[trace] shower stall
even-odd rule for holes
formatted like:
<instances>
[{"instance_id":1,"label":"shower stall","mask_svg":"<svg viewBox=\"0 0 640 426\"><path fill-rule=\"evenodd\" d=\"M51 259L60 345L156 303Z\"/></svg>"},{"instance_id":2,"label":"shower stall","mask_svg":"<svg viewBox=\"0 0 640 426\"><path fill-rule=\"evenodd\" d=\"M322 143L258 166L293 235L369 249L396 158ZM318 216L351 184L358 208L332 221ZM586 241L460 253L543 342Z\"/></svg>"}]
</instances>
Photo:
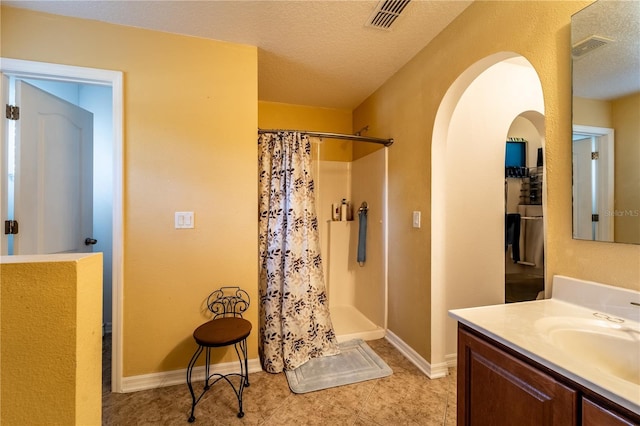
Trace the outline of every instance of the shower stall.
<instances>
[{"instance_id":1,"label":"shower stall","mask_svg":"<svg viewBox=\"0 0 640 426\"><path fill-rule=\"evenodd\" d=\"M381 147L363 156L354 156L353 161L330 161L322 160L323 141L312 137L314 178L316 186L316 207L318 216L324 274L329 300L331 319L339 342L355 339L371 340L384 337L386 332L387 316L387 147ZM364 201L368 204L366 239L366 261L361 264L357 261L359 230L358 209ZM347 216L352 220L335 220L331 207L344 199L348 200L352 213Z\"/></svg>"}]
</instances>

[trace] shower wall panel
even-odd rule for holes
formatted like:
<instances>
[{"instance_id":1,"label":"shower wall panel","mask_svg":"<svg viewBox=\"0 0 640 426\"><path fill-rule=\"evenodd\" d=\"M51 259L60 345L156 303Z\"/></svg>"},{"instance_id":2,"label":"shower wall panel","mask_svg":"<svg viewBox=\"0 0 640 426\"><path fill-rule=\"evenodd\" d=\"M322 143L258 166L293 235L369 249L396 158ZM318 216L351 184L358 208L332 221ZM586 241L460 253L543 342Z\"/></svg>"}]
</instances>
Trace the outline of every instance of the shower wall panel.
<instances>
[{"instance_id":1,"label":"shower wall panel","mask_svg":"<svg viewBox=\"0 0 640 426\"><path fill-rule=\"evenodd\" d=\"M323 264L323 270L326 282L330 292L329 284L330 280L329 266L331 262L331 258L329 248L330 239L329 234L329 222L331 222L331 205L334 203L339 203L342 198L351 199L351 162L329 161L317 161L314 168L316 175L314 177L316 185L316 204L319 226ZM345 259L347 255L345 249ZM333 256L337 256L336 252Z\"/></svg>"},{"instance_id":2,"label":"shower wall panel","mask_svg":"<svg viewBox=\"0 0 640 426\"><path fill-rule=\"evenodd\" d=\"M386 281L385 240L386 206L385 149L381 149L357 160L352 163L352 195L354 203L354 215L355 221L350 231L351 232L348 269L354 274L354 301L355 307L374 323L380 326L385 327L386 295ZM367 224L366 261L362 267L357 261L358 227L357 210L363 201L367 202L369 208Z\"/></svg>"}]
</instances>

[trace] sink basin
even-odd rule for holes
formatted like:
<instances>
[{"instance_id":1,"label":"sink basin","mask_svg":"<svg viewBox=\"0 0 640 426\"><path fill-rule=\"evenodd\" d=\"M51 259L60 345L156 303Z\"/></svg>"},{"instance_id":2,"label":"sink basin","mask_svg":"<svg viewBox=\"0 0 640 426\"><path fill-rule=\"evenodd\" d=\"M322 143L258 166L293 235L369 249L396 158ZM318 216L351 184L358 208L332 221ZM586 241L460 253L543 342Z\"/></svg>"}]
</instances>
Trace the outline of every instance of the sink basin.
<instances>
[{"instance_id":1,"label":"sink basin","mask_svg":"<svg viewBox=\"0 0 640 426\"><path fill-rule=\"evenodd\" d=\"M609 320L595 319L582 319L567 317L552 317L538 320L535 325L536 329L540 332L555 346L581 363L586 364L623 380L640 385L640 330L637 325L630 321L622 322L613 322Z\"/></svg>"}]
</instances>

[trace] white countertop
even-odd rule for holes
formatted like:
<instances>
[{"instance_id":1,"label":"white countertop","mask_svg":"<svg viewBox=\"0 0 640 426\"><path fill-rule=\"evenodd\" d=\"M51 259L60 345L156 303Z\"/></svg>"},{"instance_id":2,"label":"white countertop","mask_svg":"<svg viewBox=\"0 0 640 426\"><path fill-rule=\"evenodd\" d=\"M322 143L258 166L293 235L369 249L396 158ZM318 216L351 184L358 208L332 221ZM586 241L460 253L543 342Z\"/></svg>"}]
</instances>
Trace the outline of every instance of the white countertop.
<instances>
[{"instance_id":1,"label":"white countertop","mask_svg":"<svg viewBox=\"0 0 640 426\"><path fill-rule=\"evenodd\" d=\"M554 295L551 299L528 302L452 310L448 312L451 317L514 350L636 413L640 414L640 385L615 376L600 368L597 363L591 362L571 354L552 342L542 325L546 322L564 318L582 324L599 322L600 331L603 327L618 327L617 323L598 318L595 314L607 313L616 319L624 320L624 327L633 330L633 338L638 340L638 348L640 348L640 306L633 305L629 310L629 296L636 304L640 299L640 293L587 282L588 287L577 285L575 280L564 277L554 277ZM626 303L622 308L601 305L611 303L612 297L602 297L603 292L619 292ZM567 302L571 292L577 292L579 304ZM593 298L583 303L586 294L593 293ZM636 355L640 358L640 349ZM640 383L640 377L635 381Z\"/></svg>"}]
</instances>

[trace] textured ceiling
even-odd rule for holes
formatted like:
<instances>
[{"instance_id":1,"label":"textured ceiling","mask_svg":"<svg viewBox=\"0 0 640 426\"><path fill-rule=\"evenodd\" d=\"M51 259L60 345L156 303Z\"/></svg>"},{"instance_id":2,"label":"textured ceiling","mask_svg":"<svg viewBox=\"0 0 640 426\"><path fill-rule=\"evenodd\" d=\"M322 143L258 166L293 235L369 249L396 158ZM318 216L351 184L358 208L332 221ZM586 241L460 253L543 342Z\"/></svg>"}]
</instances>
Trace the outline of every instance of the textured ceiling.
<instances>
[{"instance_id":1,"label":"textured ceiling","mask_svg":"<svg viewBox=\"0 0 640 426\"><path fill-rule=\"evenodd\" d=\"M571 36L573 45L593 36L601 37L610 40L610 42L579 57L574 57L573 66L573 92L575 96L593 99L611 100L640 91L640 2L634 1L599 1L590 5L577 13L572 17Z\"/></svg>"},{"instance_id":2,"label":"textured ceiling","mask_svg":"<svg viewBox=\"0 0 640 426\"><path fill-rule=\"evenodd\" d=\"M257 46L259 50L258 65L259 100L316 106L353 109L405 64L469 5L472 1L412 0L389 31L364 26L377 5L379 1L351 0L263 1L100 1L46 1L2 0L5 5L56 14Z\"/></svg>"}]
</instances>

